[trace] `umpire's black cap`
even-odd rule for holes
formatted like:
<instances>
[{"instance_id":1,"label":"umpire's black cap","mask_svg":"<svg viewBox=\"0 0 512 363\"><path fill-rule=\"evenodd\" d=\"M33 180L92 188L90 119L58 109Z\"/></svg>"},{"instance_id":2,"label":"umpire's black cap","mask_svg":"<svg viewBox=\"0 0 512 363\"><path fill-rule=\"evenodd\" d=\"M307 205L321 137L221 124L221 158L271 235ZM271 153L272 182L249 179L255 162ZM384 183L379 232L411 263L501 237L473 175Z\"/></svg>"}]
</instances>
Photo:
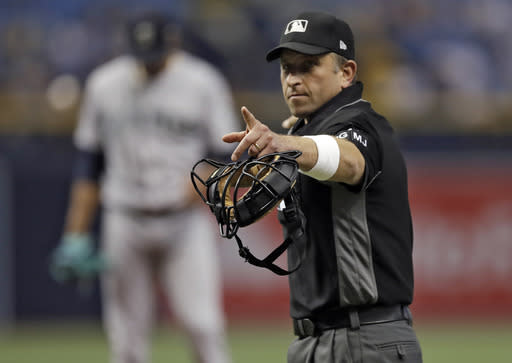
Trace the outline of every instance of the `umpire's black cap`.
<instances>
[{"instance_id":1,"label":"umpire's black cap","mask_svg":"<svg viewBox=\"0 0 512 363\"><path fill-rule=\"evenodd\" d=\"M126 24L126 28L130 52L139 59L145 62L150 62L158 60L165 56L169 50L173 45L172 40L179 27L178 20L165 13L153 11L133 13L128 18Z\"/></svg>"},{"instance_id":2,"label":"umpire's black cap","mask_svg":"<svg viewBox=\"0 0 512 363\"><path fill-rule=\"evenodd\" d=\"M317 55L332 52L336 53L348 59L355 59L354 39L352 31L349 25L345 22L329 14L318 12L303 12L292 20L288 22L280 39L279 45L268 52L266 56L267 61L272 61L280 57L280 54L283 49L289 49L301 53L311 55Z\"/></svg>"}]
</instances>

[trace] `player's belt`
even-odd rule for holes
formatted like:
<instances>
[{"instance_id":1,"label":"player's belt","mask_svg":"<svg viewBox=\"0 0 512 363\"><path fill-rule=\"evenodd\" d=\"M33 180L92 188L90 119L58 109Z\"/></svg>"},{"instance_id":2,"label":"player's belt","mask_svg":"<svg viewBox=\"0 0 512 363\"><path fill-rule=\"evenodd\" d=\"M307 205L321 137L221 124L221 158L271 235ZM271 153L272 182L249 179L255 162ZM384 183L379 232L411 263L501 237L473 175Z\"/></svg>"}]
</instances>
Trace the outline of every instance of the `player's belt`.
<instances>
[{"instance_id":1,"label":"player's belt","mask_svg":"<svg viewBox=\"0 0 512 363\"><path fill-rule=\"evenodd\" d=\"M363 325L368 325L392 322L395 321L406 320L412 323L412 315L407 305L379 306L374 305L369 307L346 309L335 311L330 311L324 314L319 314L313 318L293 319L293 326L295 335L302 337L319 335L323 330L347 328L356 329Z\"/></svg>"},{"instance_id":2,"label":"player's belt","mask_svg":"<svg viewBox=\"0 0 512 363\"><path fill-rule=\"evenodd\" d=\"M183 210L184 209L165 207L167 208L146 209L148 208L131 208L125 209L125 211L132 215L139 217L162 217L171 215L175 213Z\"/></svg>"}]
</instances>

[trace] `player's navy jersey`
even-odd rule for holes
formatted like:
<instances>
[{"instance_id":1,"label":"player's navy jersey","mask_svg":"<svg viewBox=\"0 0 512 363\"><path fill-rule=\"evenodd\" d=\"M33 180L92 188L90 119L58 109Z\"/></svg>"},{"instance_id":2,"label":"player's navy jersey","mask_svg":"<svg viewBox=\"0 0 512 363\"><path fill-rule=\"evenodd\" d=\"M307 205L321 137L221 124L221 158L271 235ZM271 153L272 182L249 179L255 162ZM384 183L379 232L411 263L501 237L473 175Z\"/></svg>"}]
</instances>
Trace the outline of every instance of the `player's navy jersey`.
<instances>
[{"instance_id":1,"label":"player's navy jersey","mask_svg":"<svg viewBox=\"0 0 512 363\"><path fill-rule=\"evenodd\" d=\"M92 73L88 80L79 122L75 136L75 143L79 149L87 151L103 151L105 158L105 173L102 180L102 199L106 206L133 208L178 208L184 203L186 183L190 183L189 173L194 162L209 154L228 154L231 150L230 145L221 142L222 135L238 128L239 123L235 116L229 87L222 75L209 64L185 52L181 51L171 58L171 64L162 73L152 80L147 80L133 57L122 56L107 63Z\"/></svg>"},{"instance_id":2,"label":"player's navy jersey","mask_svg":"<svg viewBox=\"0 0 512 363\"><path fill-rule=\"evenodd\" d=\"M362 84L359 82L341 92L310 117L307 125L300 119L290 132L295 135L309 135L328 134L349 140L361 151L366 163L365 173L360 185L355 186L334 182L322 182L301 173L297 184L301 206L307 220L305 245L300 246L308 251L299 270L290 275L291 301L291 315L295 318L309 317L349 307L373 304L411 304L413 293L412 243L413 236L408 194L406 166L392 128L386 119L376 113L368 102L362 99ZM289 265L296 266L298 255L289 252Z\"/></svg>"}]
</instances>

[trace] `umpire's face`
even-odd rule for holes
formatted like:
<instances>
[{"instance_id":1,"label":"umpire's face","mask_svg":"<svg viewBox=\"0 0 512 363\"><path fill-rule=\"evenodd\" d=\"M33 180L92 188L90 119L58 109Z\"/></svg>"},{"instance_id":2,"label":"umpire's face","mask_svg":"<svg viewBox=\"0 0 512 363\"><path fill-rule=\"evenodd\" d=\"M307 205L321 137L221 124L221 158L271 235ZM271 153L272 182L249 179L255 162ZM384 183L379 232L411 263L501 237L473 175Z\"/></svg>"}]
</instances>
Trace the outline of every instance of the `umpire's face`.
<instances>
[{"instance_id":1,"label":"umpire's face","mask_svg":"<svg viewBox=\"0 0 512 363\"><path fill-rule=\"evenodd\" d=\"M307 55L286 49L281 52L280 59L281 81L284 98L291 112L295 116L305 118L316 110L340 92L343 88L348 86L343 68L341 68L336 64L335 59L330 53L319 55Z\"/></svg>"}]
</instances>

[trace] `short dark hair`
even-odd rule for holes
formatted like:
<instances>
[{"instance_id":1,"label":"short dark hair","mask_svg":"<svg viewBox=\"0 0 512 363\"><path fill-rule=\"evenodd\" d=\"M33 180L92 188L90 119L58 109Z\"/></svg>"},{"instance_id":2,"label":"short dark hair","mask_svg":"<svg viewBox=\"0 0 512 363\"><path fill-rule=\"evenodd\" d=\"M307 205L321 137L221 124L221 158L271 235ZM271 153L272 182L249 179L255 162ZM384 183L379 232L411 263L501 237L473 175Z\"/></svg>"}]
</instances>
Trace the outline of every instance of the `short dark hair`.
<instances>
[{"instance_id":1,"label":"short dark hair","mask_svg":"<svg viewBox=\"0 0 512 363\"><path fill-rule=\"evenodd\" d=\"M346 58L336 53L332 52L329 53L333 59L336 67L336 71L342 68L349 60ZM354 84L357 80L357 72L354 76L354 78L351 83L352 84Z\"/></svg>"},{"instance_id":2,"label":"short dark hair","mask_svg":"<svg viewBox=\"0 0 512 363\"><path fill-rule=\"evenodd\" d=\"M348 61L348 59L336 53L332 52L330 53L329 53L333 58L335 62L335 65L340 68L344 66Z\"/></svg>"}]
</instances>

